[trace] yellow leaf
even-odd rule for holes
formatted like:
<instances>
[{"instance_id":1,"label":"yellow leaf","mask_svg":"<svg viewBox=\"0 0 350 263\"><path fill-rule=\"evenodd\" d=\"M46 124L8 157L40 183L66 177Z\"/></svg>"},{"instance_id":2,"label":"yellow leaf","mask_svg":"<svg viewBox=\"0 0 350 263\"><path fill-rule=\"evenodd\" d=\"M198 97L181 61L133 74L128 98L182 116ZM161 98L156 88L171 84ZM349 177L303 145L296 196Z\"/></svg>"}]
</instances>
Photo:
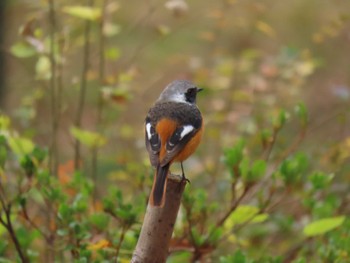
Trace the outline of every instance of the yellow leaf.
<instances>
[{"instance_id":1,"label":"yellow leaf","mask_svg":"<svg viewBox=\"0 0 350 263\"><path fill-rule=\"evenodd\" d=\"M313 73L315 66L314 68L314 63L311 61L302 61L304 62L297 63L296 66L296 70L299 75L303 76L307 76Z\"/></svg>"},{"instance_id":2,"label":"yellow leaf","mask_svg":"<svg viewBox=\"0 0 350 263\"><path fill-rule=\"evenodd\" d=\"M80 128L75 127L71 127L70 131L73 136L83 144L89 147L99 147L103 146L106 142L106 138L102 135L98 133L80 129Z\"/></svg>"},{"instance_id":3,"label":"yellow leaf","mask_svg":"<svg viewBox=\"0 0 350 263\"><path fill-rule=\"evenodd\" d=\"M165 36L169 34L170 32L170 28L168 26L164 25L160 25L156 27L157 30L160 35Z\"/></svg>"},{"instance_id":4,"label":"yellow leaf","mask_svg":"<svg viewBox=\"0 0 350 263\"><path fill-rule=\"evenodd\" d=\"M100 18L101 16L101 9L97 8L90 7L86 6L64 6L62 10L63 12L73 16L78 17L80 18L94 21Z\"/></svg>"},{"instance_id":5,"label":"yellow leaf","mask_svg":"<svg viewBox=\"0 0 350 263\"><path fill-rule=\"evenodd\" d=\"M51 63L48 57L46 56L40 56L38 60L35 67L36 72L37 76L36 75L37 79L44 80L49 79L51 76Z\"/></svg>"},{"instance_id":6,"label":"yellow leaf","mask_svg":"<svg viewBox=\"0 0 350 263\"><path fill-rule=\"evenodd\" d=\"M274 29L268 24L267 23L262 21L258 21L256 24L256 28L260 31L268 36L273 38L276 37L276 33Z\"/></svg>"},{"instance_id":7,"label":"yellow leaf","mask_svg":"<svg viewBox=\"0 0 350 263\"><path fill-rule=\"evenodd\" d=\"M238 239L237 238L234 234L230 234L228 237L228 241L234 244L238 243Z\"/></svg>"},{"instance_id":8,"label":"yellow leaf","mask_svg":"<svg viewBox=\"0 0 350 263\"><path fill-rule=\"evenodd\" d=\"M99 250L104 248L112 246L111 245L111 244L108 240L104 239L99 240L98 242L88 245L87 249L92 250Z\"/></svg>"},{"instance_id":9,"label":"yellow leaf","mask_svg":"<svg viewBox=\"0 0 350 263\"><path fill-rule=\"evenodd\" d=\"M0 114L0 128L1 130L5 130L9 128L11 122L9 117Z\"/></svg>"},{"instance_id":10,"label":"yellow leaf","mask_svg":"<svg viewBox=\"0 0 350 263\"><path fill-rule=\"evenodd\" d=\"M110 37L114 36L120 33L121 29L121 26L117 24L109 23L106 22L103 27L103 32L105 36Z\"/></svg>"},{"instance_id":11,"label":"yellow leaf","mask_svg":"<svg viewBox=\"0 0 350 263\"><path fill-rule=\"evenodd\" d=\"M19 155L24 154L28 154L32 152L34 148L34 144L31 140L21 137L9 137L8 140L9 145L11 149L14 153Z\"/></svg>"}]
</instances>

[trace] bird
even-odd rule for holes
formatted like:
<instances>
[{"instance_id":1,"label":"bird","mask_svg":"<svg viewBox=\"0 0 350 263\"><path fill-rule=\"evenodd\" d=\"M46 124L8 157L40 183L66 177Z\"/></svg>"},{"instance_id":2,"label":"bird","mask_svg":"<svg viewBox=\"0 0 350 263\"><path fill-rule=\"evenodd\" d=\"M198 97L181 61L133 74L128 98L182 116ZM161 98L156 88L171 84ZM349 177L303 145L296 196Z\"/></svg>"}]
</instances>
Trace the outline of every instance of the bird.
<instances>
[{"instance_id":1,"label":"bird","mask_svg":"<svg viewBox=\"0 0 350 263\"><path fill-rule=\"evenodd\" d=\"M201 141L203 132L203 120L202 115L196 104L197 93L203 90L187 80L175 80L166 86L155 103L149 110L145 120L145 144L148 152L151 165L155 168L156 172L153 180L153 184L149 200L150 206L163 207L165 203L165 196L168 172L170 167L173 162L180 162L181 166L183 180L187 180L183 167L183 162L194 153Z\"/></svg>"}]
</instances>

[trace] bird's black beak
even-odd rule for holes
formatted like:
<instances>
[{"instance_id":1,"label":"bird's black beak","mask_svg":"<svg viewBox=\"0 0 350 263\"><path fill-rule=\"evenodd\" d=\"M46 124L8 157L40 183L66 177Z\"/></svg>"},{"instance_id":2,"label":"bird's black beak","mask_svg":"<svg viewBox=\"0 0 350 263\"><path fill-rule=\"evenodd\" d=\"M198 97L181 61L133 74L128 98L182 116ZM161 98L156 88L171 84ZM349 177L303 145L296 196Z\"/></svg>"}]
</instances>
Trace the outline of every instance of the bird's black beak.
<instances>
[{"instance_id":1,"label":"bird's black beak","mask_svg":"<svg viewBox=\"0 0 350 263\"><path fill-rule=\"evenodd\" d=\"M203 88L198 88L197 86L196 91L197 93L203 90Z\"/></svg>"}]
</instances>

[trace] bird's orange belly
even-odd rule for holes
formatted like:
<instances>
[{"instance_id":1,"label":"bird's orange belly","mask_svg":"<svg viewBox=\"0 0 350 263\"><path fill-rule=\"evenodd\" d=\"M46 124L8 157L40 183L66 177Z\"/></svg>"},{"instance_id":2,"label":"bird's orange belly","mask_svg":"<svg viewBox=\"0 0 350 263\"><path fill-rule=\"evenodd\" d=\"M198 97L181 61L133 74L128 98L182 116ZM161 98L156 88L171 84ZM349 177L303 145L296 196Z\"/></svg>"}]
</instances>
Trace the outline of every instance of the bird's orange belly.
<instances>
[{"instance_id":1,"label":"bird's orange belly","mask_svg":"<svg viewBox=\"0 0 350 263\"><path fill-rule=\"evenodd\" d=\"M181 162L185 160L194 153L194 152L200 143L202 136L203 127L201 127L201 128L191 139L186 145L182 151L174 158L174 161L179 162Z\"/></svg>"},{"instance_id":2,"label":"bird's orange belly","mask_svg":"<svg viewBox=\"0 0 350 263\"><path fill-rule=\"evenodd\" d=\"M159 155L159 161L163 160L166 154L166 144L176 129L178 124L174 121L170 119L165 118L161 120L157 123L156 130L159 135L160 135L161 141L161 147ZM202 137L203 129L203 124L201 128L186 145L180 152L181 153L177 154L171 162L181 162L185 160L191 155L192 155L200 143Z\"/></svg>"}]
</instances>

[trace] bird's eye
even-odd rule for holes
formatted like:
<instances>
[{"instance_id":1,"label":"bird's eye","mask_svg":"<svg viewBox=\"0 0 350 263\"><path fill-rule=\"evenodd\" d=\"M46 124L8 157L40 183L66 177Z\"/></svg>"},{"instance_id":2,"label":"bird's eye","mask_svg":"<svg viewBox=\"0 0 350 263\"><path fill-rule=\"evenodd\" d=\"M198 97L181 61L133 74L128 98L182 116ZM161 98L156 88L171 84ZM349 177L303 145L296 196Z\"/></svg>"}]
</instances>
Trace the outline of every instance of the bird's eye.
<instances>
[{"instance_id":1,"label":"bird's eye","mask_svg":"<svg viewBox=\"0 0 350 263\"><path fill-rule=\"evenodd\" d=\"M196 88L191 88L188 90L189 94L194 95L192 94L196 94Z\"/></svg>"},{"instance_id":2,"label":"bird's eye","mask_svg":"<svg viewBox=\"0 0 350 263\"><path fill-rule=\"evenodd\" d=\"M195 88L189 88L185 94L186 100L191 103L193 103L197 100L196 99L197 88L193 87Z\"/></svg>"}]
</instances>

